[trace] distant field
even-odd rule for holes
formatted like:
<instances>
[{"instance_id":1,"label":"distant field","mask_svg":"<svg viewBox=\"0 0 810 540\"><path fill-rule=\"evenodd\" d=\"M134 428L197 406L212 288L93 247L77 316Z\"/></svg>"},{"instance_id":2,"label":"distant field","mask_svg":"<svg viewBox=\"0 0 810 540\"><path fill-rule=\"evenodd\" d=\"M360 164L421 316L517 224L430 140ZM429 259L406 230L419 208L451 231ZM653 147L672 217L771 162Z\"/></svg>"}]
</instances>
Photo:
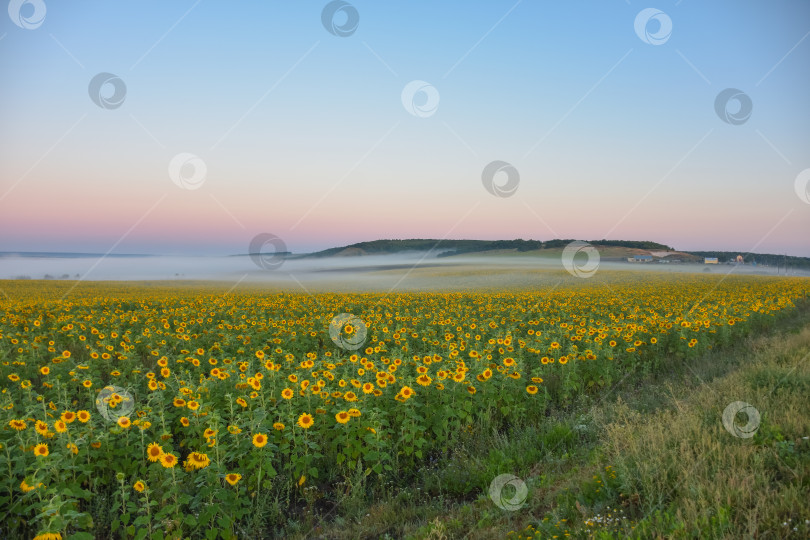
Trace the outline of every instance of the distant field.
<instances>
[{"instance_id":1,"label":"distant field","mask_svg":"<svg viewBox=\"0 0 810 540\"><path fill-rule=\"evenodd\" d=\"M371 516L374 500L403 494L452 452L461 454L474 441L490 441L523 425L542 426L547 418L584 402L600 403L615 386L644 375L662 373L735 346L749 336L769 331L808 302L809 279L675 273L600 272L594 279L578 279L563 271L514 268L499 272L450 267L415 269L412 283L452 283L455 290L424 292L274 292L259 284L91 283L30 281L0 282L0 376L4 385L0 400L0 481L1 537L22 538L57 530L66 538L206 538L315 536L364 511ZM483 477L458 476L448 495L455 503L483 495L496 475L513 471L508 460L488 465ZM641 504L626 507L635 525L647 519ZM581 527L596 504L583 498ZM506 516L492 498L488 513ZM636 496L616 484L615 496Z\"/></svg>"}]
</instances>

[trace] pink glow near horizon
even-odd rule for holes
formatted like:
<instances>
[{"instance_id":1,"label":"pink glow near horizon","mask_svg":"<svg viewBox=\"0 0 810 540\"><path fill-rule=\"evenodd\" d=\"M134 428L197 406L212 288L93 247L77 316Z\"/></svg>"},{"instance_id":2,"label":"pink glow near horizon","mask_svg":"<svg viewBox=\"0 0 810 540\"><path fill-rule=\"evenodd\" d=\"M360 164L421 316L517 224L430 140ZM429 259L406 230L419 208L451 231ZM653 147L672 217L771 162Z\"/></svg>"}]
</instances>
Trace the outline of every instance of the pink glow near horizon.
<instances>
[{"instance_id":1,"label":"pink glow near horizon","mask_svg":"<svg viewBox=\"0 0 810 540\"><path fill-rule=\"evenodd\" d=\"M299 217L287 208L270 214L261 208L249 208L239 213L223 209L212 197L201 197L192 205L173 205L168 196L147 206L143 201L124 208L91 204L77 212L55 201L45 202L33 209L17 206L9 208L0 218L0 227L4 232L0 250L22 250L27 246L41 245L43 251L73 251L66 246L82 244L82 250L105 251L130 230L135 222L142 220L119 245L115 252L194 253L244 253L251 238L260 232L271 231L283 239L291 251L306 251L384 238L512 239L516 238L546 240L555 238L649 240L686 250L719 250L781 253L786 251L799 256L810 256L810 249L795 249L807 240L801 233L804 219L798 212L782 213L769 211L748 220L739 220L736 211L722 207L711 214L683 215L679 212L665 213L665 208L648 206L631 213L610 233L622 216L617 213L594 212L581 205L575 214L559 208L540 213L542 220L522 204L499 209L482 203L440 210L421 203L418 214L402 204L394 208L371 208L366 213L330 211L325 214L314 212L295 227ZM145 218L143 208L151 208L155 208ZM601 200L601 208L611 203Z\"/></svg>"}]
</instances>

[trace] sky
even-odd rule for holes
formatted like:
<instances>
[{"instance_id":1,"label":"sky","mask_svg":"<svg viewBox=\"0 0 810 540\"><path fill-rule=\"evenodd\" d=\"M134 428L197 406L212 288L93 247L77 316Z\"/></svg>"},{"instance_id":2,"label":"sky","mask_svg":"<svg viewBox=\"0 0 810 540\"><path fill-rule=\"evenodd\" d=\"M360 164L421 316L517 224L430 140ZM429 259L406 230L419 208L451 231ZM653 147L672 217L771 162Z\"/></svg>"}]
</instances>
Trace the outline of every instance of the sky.
<instances>
[{"instance_id":1,"label":"sky","mask_svg":"<svg viewBox=\"0 0 810 540\"><path fill-rule=\"evenodd\" d=\"M289 251L302 252L381 238L574 239L653 240L683 250L720 250L810 255L810 129L810 3L803 0L763 2L677 0L643 4L637 0L440 2L432 1L111 1L3 0L0 26L0 251L58 251L171 254L245 254L256 235L275 235Z\"/></svg>"}]
</instances>

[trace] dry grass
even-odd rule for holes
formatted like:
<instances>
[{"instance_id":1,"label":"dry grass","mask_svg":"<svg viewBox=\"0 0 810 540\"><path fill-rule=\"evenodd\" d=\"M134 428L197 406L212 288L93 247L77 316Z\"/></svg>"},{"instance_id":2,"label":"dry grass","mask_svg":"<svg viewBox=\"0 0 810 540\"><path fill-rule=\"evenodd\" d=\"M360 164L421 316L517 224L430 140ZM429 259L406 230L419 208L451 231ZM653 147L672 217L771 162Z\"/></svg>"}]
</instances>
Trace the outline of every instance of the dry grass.
<instances>
[{"instance_id":1,"label":"dry grass","mask_svg":"<svg viewBox=\"0 0 810 540\"><path fill-rule=\"evenodd\" d=\"M618 418L605 425L604 453L606 462L612 463L622 481L621 491L635 501L636 510L642 514L650 530L678 537L728 538L801 537L809 532L805 520L810 519L810 440L810 418L807 399L810 388L810 326L799 333L762 340L742 368L707 384L702 384L691 395L662 395L661 402L666 408L654 414L643 415L622 404L616 408ZM727 432L720 421L724 408L733 401L743 401L754 405L761 415L761 425L752 439L738 438ZM666 510L670 515L668 524L659 514Z\"/></svg>"}]
</instances>

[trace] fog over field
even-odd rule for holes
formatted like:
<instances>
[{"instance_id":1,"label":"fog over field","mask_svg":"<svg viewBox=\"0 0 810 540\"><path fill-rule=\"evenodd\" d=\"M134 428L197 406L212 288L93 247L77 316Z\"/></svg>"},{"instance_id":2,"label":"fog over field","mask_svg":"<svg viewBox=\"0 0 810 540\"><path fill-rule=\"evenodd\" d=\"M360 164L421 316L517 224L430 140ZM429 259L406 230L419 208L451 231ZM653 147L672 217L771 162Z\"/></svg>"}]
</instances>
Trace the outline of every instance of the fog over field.
<instances>
[{"instance_id":1,"label":"fog over field","mask_svg":"<svg viewBox=\"0 0 810 540\"><path fill-rule=\"evenodd\" d=\"M539 256L531 254L436 257L436 253L411 252L403 254L343 257L279 259L274 256L265 256L263 269L251 256L129 256L29 257L9 255L0 257L0 279L28 278L35 279L64 279L90 281L216 281L224 284L256 284L282 288L303 288L319 290L391 290L450 290L477 287L518 286L538 286L571 277L564 269L559 253ZM597 263L599 271L694 272L722 275L728 273L742 274L777 275L777 269L773 267L742 265L713 265L674 263L632 263L603 259ZM577 265L585 264L588 258L582 254L582 261L577 258ZM790 275L809 275L805 272L791 270ZM778 274L785 275L783 267Z\"/></svg>"}]
</instances>

